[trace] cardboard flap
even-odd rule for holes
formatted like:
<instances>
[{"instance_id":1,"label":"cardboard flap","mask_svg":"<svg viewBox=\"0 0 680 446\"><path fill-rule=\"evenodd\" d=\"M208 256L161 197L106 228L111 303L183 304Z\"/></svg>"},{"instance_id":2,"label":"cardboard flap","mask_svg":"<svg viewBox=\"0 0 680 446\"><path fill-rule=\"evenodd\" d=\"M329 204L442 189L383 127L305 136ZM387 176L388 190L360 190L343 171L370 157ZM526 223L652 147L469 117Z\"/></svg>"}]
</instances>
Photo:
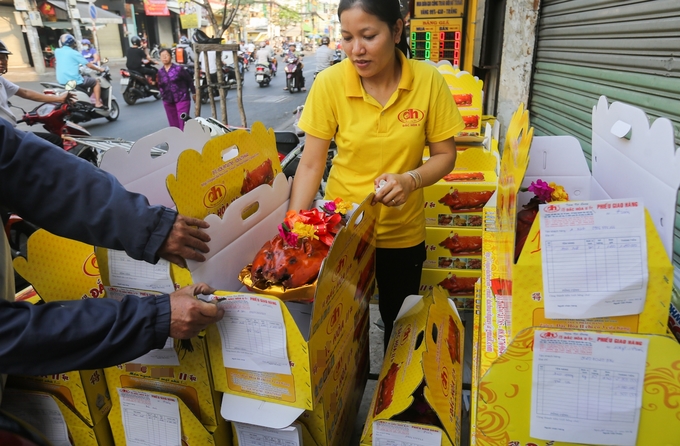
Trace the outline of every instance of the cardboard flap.
<instances>
[{"instance_id":1,"label":"cardboard flap","mask_svg":"<svg viewBox=\"0 0 680 446\"><path fill-rule=\"evenodd\" d=\"M680 183L680 151L676 151L673 124L666 118L657 118L650 127L648 118L642 109L616 101L609 105L606 96L601 96L592 113L593 123L592 161L593 175L611 197L620 198L641 198L645 206L649 211L669 257L673 256L673 236L677 194ZM621 181L622 178L635 178L635 181ZM631 127L628 132L622 133L627 127Z\"/></svg>"},{"instance_id":2,"label":"cardboard flap","mask_svg":"<svg viewBox=\"0 0 680 446\"><path fill-rule=\"evenodd\" d=\"M430 306L425 333L426 350L423 355L422 363L426 384L424 391L424 396L428 403L434 410L443 426L445 434L449 436L452 444L460 444L460 420L462 396L462 380L463 340L464 328L456 309L443 290L436 288L433 292L434 304Z\"/></svg>"},{"instance_id":3,"label":"cardboard flap","mask_svg":"<svg viewBox=\"0 0 680 446\"><path fill-rule=\"evenodd\" d=\"M238 278L241 271L255 256L266 241L276 235L278 225L283 221L287 209L292 181L287 180L282 173L275 177L273 185L261 185L246 195L234 200L226 210L223 218L213 214L206 216L205 220L211 227L204 230L212 239L208 244L210 252L206 254L206 262L187 261L188 267L195 282L206 282L216 289L228 291L235 291L240 289L242 285ZM245 264L243 259L250 259Z\"/></svg>"},{"instance_id":4,"label":"cardboard flap","mask_svg":"<svg viewBox=\"0 0 680 446\"><path fill-rule=\"evenodd\" d=\"M257 424L263 426L271 428L280 429L287 427L295 421L304 411L304 409L287 406L283 405L230 394L224 394L222 399L221 414L225 420L253 424L253 420L257 420Z\"/></svg>"},{"instance_id":5,"label":"cardboard flap","mask_svg":"<svg viewBox=\"0 0 680 446\"><path fill-rule=\"evenodd\" d=\"M94 247L77 241L54 235L40 228L27 239L27 258L19 257L14 259L13 264L16 271L32 285L44 301L48 302L66 300L78 300L84 298L91 298L104 297L104 290L100 276L97 260L94 254Z\"/></svg>"},{"instance_id":6,"label":"cardboard flap","mask_svg":"<svg viewBox=\"0 0 680 446\"><path fill-rule=\"evenodd\" d=\"M112 174L130 191L145 195L152 205L163 205L170 208L174 208L174 203L165 185L165 178L176 171L177 160L181 152L190 148L200 151L205 143L211 138L197 121L191 120L185 124L184 132L174 127L169 127L142 138L135 142L129 152L121 147L115 147L107 151L103 156L100 168ZM152 159L151 152L153 147L162 144L167 144L168 150L165 154Z\"/></svg>"},{"instance_id":7,"label":"cardboard flap","mask_svg":"<svg viewBox=\"0 0 680 446\"><path fill-rule=\"evenodd\" d=\"M168 176L166 182L169 191L181 214L197 218L204 218L210 214L221 215L234 199L251 191L261 184L271 184L276 175L282 171L276 150L275 134L273 130L267 130L262 123L256 121L250 131L238 130L213 138L206 143L201 152L190 150L182 152L177 161L177 172Z\"/></svg>"}]
</instances>

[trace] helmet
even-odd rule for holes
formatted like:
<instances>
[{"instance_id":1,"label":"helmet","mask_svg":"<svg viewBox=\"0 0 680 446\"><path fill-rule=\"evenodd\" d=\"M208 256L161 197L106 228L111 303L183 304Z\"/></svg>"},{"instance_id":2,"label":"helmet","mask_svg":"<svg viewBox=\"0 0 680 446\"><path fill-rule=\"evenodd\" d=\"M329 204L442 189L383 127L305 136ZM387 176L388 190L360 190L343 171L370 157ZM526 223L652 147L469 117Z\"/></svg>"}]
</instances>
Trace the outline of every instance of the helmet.
<instances>
[{"instance_id":1,"label":"helmet","mask_svg":"<svg viewBox=\"0 0 680 446\"><path fill-rule=\"evenodd\" d=\"M192 37L193 41L200 44L216 43L220 43L222 39L218 38L212 38L208 37L206 33L199 29L194 32L194 33Z\"/></svg>"},{"instance_id":2,"label":"helmet","mask_svg":"<svg viewBox=\"0 0 680 446\"><path fill-rule=\"evenodd\" d=\"M188 44L190 43L189 39L185 36L181 36L179 42L181 44Z\"/></svg>"},{"instance_id":3,"label":"helmet","mask_svg":"<svg viewBox=\"0 0 680 446\"><path fill-rule=\"evenodd\" d=\"M10 55L12 54L7 48L5 44L1 41L0 42L0 54L5 54Z\"/></svg>"},{"instance_id":4,"label":"helmet","mask_svg":"<svg viewBox=\"0 0 680 446\"><path fill-rule=\"evenodd\" d=\"M91 45L91 43L88 38L87 40L86 38L81 40L81 44L86 45Z\"/></svg>"},{"instance_id":5,"label":"helmet","mask_svg":"<svg viewBox=\"0 0 680 446\"><path fill-rule=\"evenodd\" d=\"M321 40L321 45L328 45L330 44L330 40L329 37L324 36Z\"/></svg>"},{"instance_id":6,"label":"helmet","mask_svg":"<svg viewBox=\"0 0 680 446\"><path fill-rule=\"evenodd\" d=\"M76 40L71 34L67 33L65 34L64 34L60 37L59 42L60 47L66 47L64 46L70 47L74 47L76 44Z\"/></svg>"},{"instance_id":7,"label":"helmet","mask_svg":"<svg viewBox=\"0 0 680 446\"><path fill-rule=\"evenodd\" d=\"M133 46L139 46L141 43L141 38L137 36L133 36L130 41Z\"/></svg>"}]
</instances>

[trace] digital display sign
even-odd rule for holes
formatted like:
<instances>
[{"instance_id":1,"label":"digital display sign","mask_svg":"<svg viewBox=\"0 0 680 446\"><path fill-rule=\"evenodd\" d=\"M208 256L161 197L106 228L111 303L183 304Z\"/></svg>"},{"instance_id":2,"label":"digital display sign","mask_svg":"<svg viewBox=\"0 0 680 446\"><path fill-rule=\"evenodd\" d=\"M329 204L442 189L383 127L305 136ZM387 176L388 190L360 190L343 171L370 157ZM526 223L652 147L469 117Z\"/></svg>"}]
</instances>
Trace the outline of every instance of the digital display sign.
<instances>
[{"instance_id":1,"label":"digital display sign","mask_svg":"<svg viewBox=\"0 0 680 446\"><path fill-rule=\"evenodd\" d=\"M411 31L410 42L413 59L430 60L434 62L438 62L442 60L447 60L454 66L460 67L462 62L461 58L462 54L462 19L441 19L437 20L419 19L411 19Z\"/></svg>"},{"instance_id":2,"label":"digital display sign","mask_svg":"<svg viewBox=\"0 0 680 446\"><path fill-rule=\"evenodd\" d=\"M465 5L464 0L413 0L413 17L425 19L426 18L451 17L459 17L464 15Z\"/></svg>"}]
</instances>

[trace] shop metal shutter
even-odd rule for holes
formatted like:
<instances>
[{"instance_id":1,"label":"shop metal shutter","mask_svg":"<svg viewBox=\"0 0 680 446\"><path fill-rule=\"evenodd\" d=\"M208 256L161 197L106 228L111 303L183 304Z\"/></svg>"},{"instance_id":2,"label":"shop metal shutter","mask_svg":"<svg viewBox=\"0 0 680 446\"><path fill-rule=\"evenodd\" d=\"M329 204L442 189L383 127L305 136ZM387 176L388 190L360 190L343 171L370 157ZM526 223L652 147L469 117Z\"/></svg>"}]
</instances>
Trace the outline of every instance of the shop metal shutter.
<instances>
[{"instance_id":1,"label":"shop metal shutter","mask_svg":"<svg viewBox=\"0 0 680 446\"><path fill-rule=\"evenodd\" d=\"M529 106L531 123L537 135L551 135L570 134L578 138L590 164L591 148L591 112L599 97L604 94L611 101L621 101L644 109L652 121L660 116L670 118L674 125L676 146L680 145L680 42L680 0L541 0L536 53ZM675 294L680 300L680 196L676 213L673 262L675 267Z\"/></svg>"}]
</instances>

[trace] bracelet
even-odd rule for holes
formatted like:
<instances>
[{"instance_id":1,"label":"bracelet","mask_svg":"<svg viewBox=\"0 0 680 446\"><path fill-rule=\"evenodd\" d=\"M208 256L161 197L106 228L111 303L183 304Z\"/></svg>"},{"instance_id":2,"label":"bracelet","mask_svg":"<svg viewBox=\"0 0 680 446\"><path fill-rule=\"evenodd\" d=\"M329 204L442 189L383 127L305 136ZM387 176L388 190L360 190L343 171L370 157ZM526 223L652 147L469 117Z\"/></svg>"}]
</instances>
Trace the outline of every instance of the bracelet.
<instances>
[{"instance_id":1,"label":"bracelet","mask_svg":"<svg viewBox=\"0 0 680 446\"><path fill-rule=\"evenodd\" d=\"M420 174L417 170L413 170L406 172L414 181L415 185L415 186L414 190L419 189L422 185L422 178Z\"/></svg>"}]
</instances>

